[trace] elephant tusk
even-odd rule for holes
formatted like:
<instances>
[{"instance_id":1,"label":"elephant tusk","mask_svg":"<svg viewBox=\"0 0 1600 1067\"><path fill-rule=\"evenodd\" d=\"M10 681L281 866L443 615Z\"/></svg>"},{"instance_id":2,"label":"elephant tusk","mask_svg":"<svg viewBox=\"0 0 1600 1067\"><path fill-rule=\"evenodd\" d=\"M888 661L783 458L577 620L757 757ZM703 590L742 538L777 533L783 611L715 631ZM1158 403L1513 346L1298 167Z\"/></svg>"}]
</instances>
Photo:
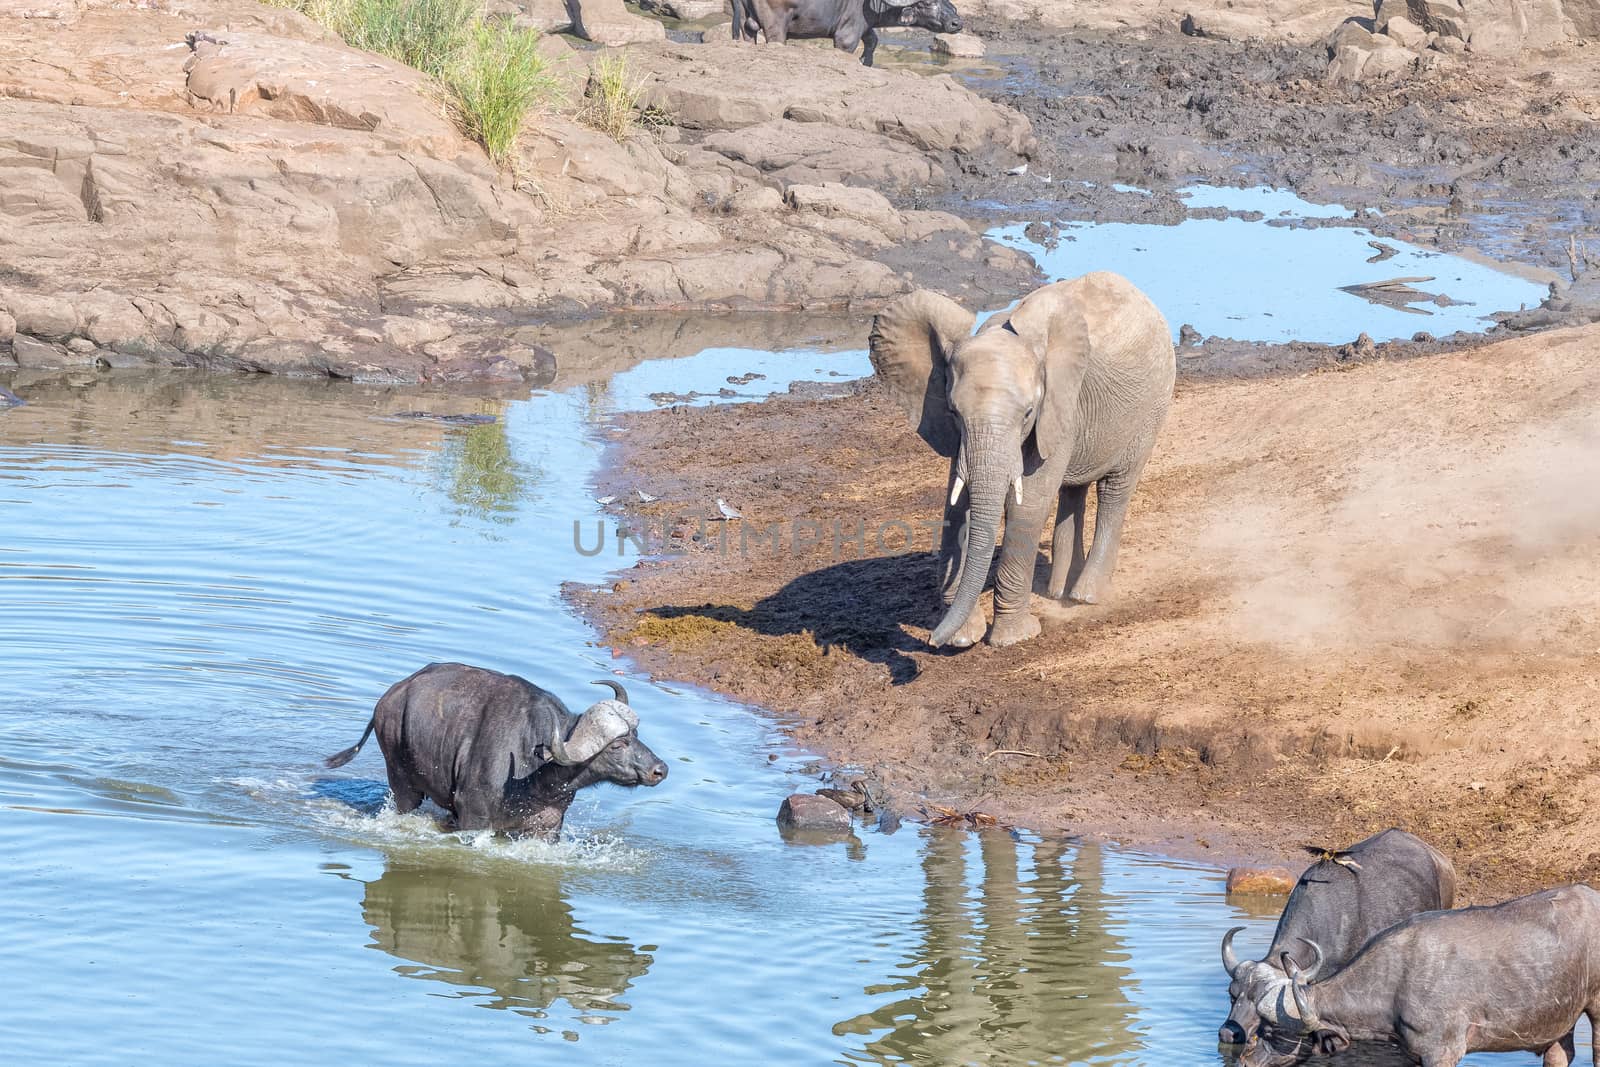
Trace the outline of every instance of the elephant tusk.
<instances>
[{"instance_id":1,"label":"elephant tusk","mask_svg":"<svg viewBox=\"0 0 1600 1067\"><path fill-rule=\"evenodd\" d=\"M954 507L960 495L964 488L965 483L963 477L957 476L953 484L949 500L949 506Z\"/></svg>"},{"instance_id":2,"label":"elephant tusk","mask_svg":"<svg viewBox=\"0 0 1600 1067\"><path fill-rule=\"evenodd\" d=\"M1022 489L1022 478L1018 475L1013 484L1016 505L1021 506L1023 502Z\"/></svg>"}]
</instances>

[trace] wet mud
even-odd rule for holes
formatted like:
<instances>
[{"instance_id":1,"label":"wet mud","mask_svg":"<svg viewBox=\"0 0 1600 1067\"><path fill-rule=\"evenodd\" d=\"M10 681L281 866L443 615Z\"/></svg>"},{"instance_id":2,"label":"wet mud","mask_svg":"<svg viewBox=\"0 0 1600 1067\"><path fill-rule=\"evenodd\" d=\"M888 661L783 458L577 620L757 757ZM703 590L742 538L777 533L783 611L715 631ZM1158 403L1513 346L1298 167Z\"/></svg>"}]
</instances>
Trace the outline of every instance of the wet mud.
<instances>
[{"instance_id":1,"label":"wet mud","mask_svg":"<svg viewBox=\"0 0 1600 1067\"><path fill-rule=\"evenodd\" d=\"M1397 823L1450 852L1475 898L1600 871L1600 841L1579 800L1600 772L1586 724L1600 710L1592 686L1595 587L1588 535L1600 521L1576 486L1600 468L1600 453L1583 405L1600 339L1593 328L1548 333L1427 360L1378 360L1266 380L1180 381L1178 402L1134 503L1112 601L1092 608L1044 598L1049 546L1042 545L1034 602L1044 635L1017 648L935 652L924 643L938 616L932 532L946 471L870 381L831 401L796 396L721 410L675 406L620 418L599 492L617 496L616 520L662 531L656 553L603 586L567 589L615 651L660 677L695 682L775 710L800 744L871 773L901 812L936 804L1029 828L1099 835L1219 862L1289 858L1304 841L1348 841ZM743 517L719 522L719 500Z\"/></svg>"}]
</instances>

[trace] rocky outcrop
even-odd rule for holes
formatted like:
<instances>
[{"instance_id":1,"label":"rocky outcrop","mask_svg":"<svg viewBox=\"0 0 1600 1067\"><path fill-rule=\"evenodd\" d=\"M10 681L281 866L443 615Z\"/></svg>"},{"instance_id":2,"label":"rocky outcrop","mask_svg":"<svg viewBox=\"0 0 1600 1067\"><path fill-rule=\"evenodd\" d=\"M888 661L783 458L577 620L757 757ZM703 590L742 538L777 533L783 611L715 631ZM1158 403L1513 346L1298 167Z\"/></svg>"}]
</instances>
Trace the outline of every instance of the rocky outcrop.
<instances>
[{"instance_id":1,"label":"rocky outcrop","mask_svg":"<svg viewBox=\"0 0 1600 1067\"><path fill-rule=\"evenodd\" d=\"M813 123L882 135L928 153L1029 155L1035 148L1030 123L1019 113L981 98L946 75L923 77L899 71L862 67L857 60L832 50L743 46L721 42L702 45L668 45L630 55L645 75L644 101L671 114L678 125L693 130L735 130L780 120ZM915 93L905 91L917 81Z\"/></svg>"},{"instance_id":2,"label":"rocky outcrop","mask_svg":"<svg viewBox=\"0 0 1600 1067\"><path fill-rule=\"evenodd\" d=\"M443 119L432 90L415 71L345 46L299 15L238 0L188 0L180 11L118 7L110 0L62 0L48 17L18 18L15 0L0 0L0 242L0 366L181 365L382 380L455 379L532 380L541 370L532 349L507 337L501 321L599 309L842 307L874 304L911 286L921 271L945 269L944 286L972 300L1031 281L1032 266L947 214L901 210L879 194L835 184L851 170L880 179L888 192L939 185L953 160L1025 147L1027 122L947 82L906 73L868 76L864 95L842 82L836 91L879 117L831 112L824 92L806 95L804 121L772 117L782 130L668 128L621 143L553 112L530 127L514 171L500 171ZM778 88L863 69L822 49L691 49L665 44L630 48L630 61L649 71L666 117L706 86L740 84L758 64ZM548 39L549 53L580 86L590 57Z\"/></svg>"}]
</instances>

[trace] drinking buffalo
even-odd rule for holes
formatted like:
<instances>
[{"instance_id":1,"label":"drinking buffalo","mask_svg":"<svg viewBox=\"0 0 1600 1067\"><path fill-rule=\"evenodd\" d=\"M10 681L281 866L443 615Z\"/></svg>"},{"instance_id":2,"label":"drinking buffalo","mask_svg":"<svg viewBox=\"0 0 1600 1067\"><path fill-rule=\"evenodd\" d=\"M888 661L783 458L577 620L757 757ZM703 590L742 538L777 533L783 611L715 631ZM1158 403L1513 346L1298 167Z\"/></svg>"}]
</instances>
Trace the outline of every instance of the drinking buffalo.
<instances>
[{"instance_id":1,"label":"drinking buffalo","mask_svg":"<svg viewBox=\"0 0 1600 1067\"><path fill-rule=\"evenodd\" d=\"M951 0L732 0L732 33L734 40L756 40L757 32L765 32L768 42L783 44L790 38L831 38L838 49L853 53L859 42L865 42L862 63L871 67L878 40L877 29L891 27L917 27L940 33L960 33L964 26Z\"/></svg>"},{"instance_id":2,"label":"drinking buffalo","mask_svg":"<svg viewBox=\"0 0 1600 1067\"><path fill-rule=\"evenodd\" d=\"M1264 991L1285 981L1281 960L1287 954L1303 967L1312 961L1306 943L1314 941L1323 949L1328 967L1343 966L1377 933L1420 912L1452 908L1457 883L1452 864L1443 854L1413 835L1391 827L1339 853L1310 848L1322 857L1303 873L1286 904L1267 954L1260 961L1238 960L1232 945L1242 926L1229 930L1222 940L1222 958L1230 979L1231 1012L1219 1033L1221 1043L1242 1044L1254 1033L1258 1020L1254 1004Z\"/></svg>"},{"instance_id":3,"label":"drinking buffalo","mask_svg":"<svg viewBox=\"0 0 1600 1067\"><path fill-rule=\"evenodd\" d=\"M392 686L379 701L358 743L324 761L329 768L346 765L376 729L396 807L402 813L416 809L425 796L454 814L458 830L489 829L556 837L577 789L602 782L630 786L659 784L667 775L667 766L637 738L637 717L621 684L608 680L594 683L612 688L616 699L601 700L579 715L572 714L557 697L522 678L457 663L435 663Z\"/></svg>"},{"instance_id":4,"label":"drinking buffalo","mask_svg":"<svg viewBox=\"0 0 1600 1067\"><path fill-rule=\"evenodd\" d=\"M1315 943L1309 946L1313 959L1308 969L1286 959L1287 974L1256 1002L1262 1025L1239 1061L1245 1067L1282 1067L1347 1049L1353 1040L1391 1043L1425 1067L1454 1067L1469 1051L1543 1053L1545 1067L1569 1067L1574 1055L1573 1030L1580 1015L1600 1023L1600 893L1580 885L1544 891L1492 906L1419 914L1381 933L1343 968L1316 981L1322 959Z\"/></svg>"}]
</instances>

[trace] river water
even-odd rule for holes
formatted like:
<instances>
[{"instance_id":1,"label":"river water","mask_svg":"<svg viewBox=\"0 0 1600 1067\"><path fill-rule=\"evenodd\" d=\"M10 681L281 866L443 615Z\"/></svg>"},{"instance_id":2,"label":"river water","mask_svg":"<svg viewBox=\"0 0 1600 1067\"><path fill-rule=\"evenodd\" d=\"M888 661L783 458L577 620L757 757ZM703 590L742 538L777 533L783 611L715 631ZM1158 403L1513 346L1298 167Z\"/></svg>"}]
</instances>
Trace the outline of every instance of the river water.
<instances>
[{"instance_id":1,"label":"river water","mask_svg":"<svg viewBox=\"0 0 1600 1067\"><path fill-rule=\"evenodd\" d=\"M1240 945L1265 946L1275 916L1224 899L1222 871L1059 838L905 825L824 846L785 843L772 822L781 797L816 780L757 710L632 675L559 600L562 581L598 582L629 559L575 551L572 524L601 514L591 487L613 412L649 405L659 392L718 394L701 402L751 401L796 379L839 380L867 373L857 334L840 343L785 353L716 349L573 377L523 400L449 397L412 389L194 374L66 374L8 382L31 401L0 418L0 916L0 1045L15 1064L512 1063L1214 1064L1226 993L1216 947L1227 926L1247 925ZM350 767L327 773L318 759L353 742L383 689L425 663L452 658L526 675L579 707L596 698L590 680L622 672L649 743L672 767L659 789L590 789L575 805L559 846L443 833L429 815L385 812L382 761L374 743ZM497 416L495 423L455 426L392 416L412 410ZM1475 1057L1471 1063L1532 1063L1521 1057Z\"/></svg>"}]
</instances>

